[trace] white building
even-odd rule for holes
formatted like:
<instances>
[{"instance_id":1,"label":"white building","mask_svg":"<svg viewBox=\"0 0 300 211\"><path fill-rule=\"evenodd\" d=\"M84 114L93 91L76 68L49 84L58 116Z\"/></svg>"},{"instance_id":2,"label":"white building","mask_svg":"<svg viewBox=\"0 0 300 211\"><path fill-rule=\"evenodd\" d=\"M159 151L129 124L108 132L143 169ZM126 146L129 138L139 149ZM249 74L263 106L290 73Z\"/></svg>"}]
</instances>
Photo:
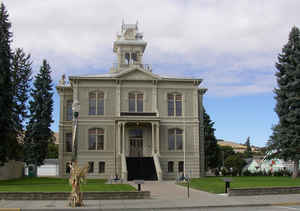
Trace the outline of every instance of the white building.
<instances>
[{"instance_id":1,"label":"white building","mask_svg":"<svg viewBox=\"0 0 300 211\"><path fill-rule=\"evenodd\" d=\"M69 76L69 84L63 77L57 88L60 98L59 147L60 176L67 176L69 170L67 166L72 159L72 152L77 147L77 159L80 165L90 164L88 177L107 178L117 175L125 180L140 179L156 180L167 179L175 179L179 173L185 173L194 178L204 175L204 147L202 98L206 90L198 87L203 79L195 78L179 78L162 76L155 74L150 65L144 64L142 61L147 42L143 40L143 35L139 32L137 24L122 24L121 32L113 44L113 51L116 55L118 63L114 64L107 74ZM72 104L74 108L80 105L80 109L77 124L72 115ZM77 138L71 138L75 133Z\"/></svg>"}]
</instances>

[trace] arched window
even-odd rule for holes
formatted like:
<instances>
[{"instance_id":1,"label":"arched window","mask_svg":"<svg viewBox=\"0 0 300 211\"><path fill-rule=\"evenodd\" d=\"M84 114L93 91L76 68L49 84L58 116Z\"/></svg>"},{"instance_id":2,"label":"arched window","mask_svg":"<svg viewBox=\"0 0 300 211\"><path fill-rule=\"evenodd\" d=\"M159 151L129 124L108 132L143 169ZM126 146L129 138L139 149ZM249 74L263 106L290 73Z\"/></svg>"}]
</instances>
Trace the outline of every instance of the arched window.
<instances>
[{"instance_id":1,"label":"arched window","mask_svg":"<svg viewBox=\"0 0 300 211\"><path fill-rule=\"evenodd\" d=\"M104 130L101 128L92 128L94 129L89 129L88 134L88 150L104 150Z\"/></svg>"},{"instance_id":2,"label":"arched window","mask_svg":"<svg viewBox=\"0 0 300 211\"><path fill-rule=\"evenodd\" d=\"M170 93L172 94L168 94L168 116L182 116L182 95L177 93Z\"/></svg>"},{"instance_id":3,"label":"arched window","mask_svg":"<svg viewBox=\"0 0 300 211\"><path fill-rule=\"evenodd\" d=\"M132 92L128 94L129 104L129 112L143 112L143 94L141 93Z\"/></svg>"},{"instance_id":4,"label":"arched window","mask_svg":"<svg viewBox=\"0 0 300 211\"><path fill-rule=\"evenodd\" d=\"M67 121L71 121L73 116L72 107L73 101L72 100L68 100L67 103L67 104L66 108L67 106L66 110L67 112L66 119Z\"/></svg>"},{"instance_id":5,"label":"arched window","mask_svg":"<svg viewBox=\"0 0 300 211\"><path fill-rule=\"evenodd\" d=\"M89 115L104 115L104 93L102 92L90 92L89 95Z\"/></svg>"},{"instance_id":6,"label":"arched window","mask_svg":"<svg viewBox=\"0 0 300 211\"><path fill-rule=\"evenodd\" d=\"M173 151L179 150L177 151L179 151L183 149L183 130L179 129L169 129L168 132L168 150Z\"/></svg>"}]
</instances>

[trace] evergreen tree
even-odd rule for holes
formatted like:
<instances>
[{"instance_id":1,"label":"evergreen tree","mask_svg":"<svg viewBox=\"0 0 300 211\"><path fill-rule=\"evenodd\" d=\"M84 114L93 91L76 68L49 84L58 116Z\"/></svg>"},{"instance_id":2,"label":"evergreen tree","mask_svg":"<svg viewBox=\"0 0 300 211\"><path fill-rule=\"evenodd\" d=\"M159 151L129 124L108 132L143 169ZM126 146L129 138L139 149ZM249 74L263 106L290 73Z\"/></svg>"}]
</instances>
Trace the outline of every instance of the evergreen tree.
<instances>
[{"instance_id":1,"label":"evergreen tree","mask_svg":"<svg viewBox=\"0 0 300 211\"><path fill-rule=\"evenodd\" d=\"M29 103L30 117L25 136L24 150L25 162L28 164L34 164L37 166L42 165L44 160L47 156L48 150L48 145L51 141L52 136L53 134L50 128L50 126L53 121L52 119L53 103L52 80L50 74L50 67L46 60L43 60L39 73L35 76L34 87L31 93L32 100Z\"/></svg>"},{"instance_id":2,"label":"evergreen tree","mask_svg":"<svg viewBox=\"0 0 300 211\"><path fill-rule=\"evenodd\" d=\"M204 130L205 150L205 167L206 169L210 168L210 169L219 167L221 164L222 163L220 153L220 149L217 143L217 140L214 134L215 129L213 128L214 122L211 121L210 117L206 112L204 108L203 114Z\"/></svg>"},{"instance_id":3,"label":"evergreen tree","mask_svg":"<svg viewBox=\"0 0 300 211\"><path fill-rule=\"evenodd\" d=\"M244 153L245 158L249 158L253 157L253 155L250 143L250 137L247 137L247 139L245 143L246 148L247 147Z\"/></svg>"},{"instance_id":4,"label":"evergreen tree","mask_svg":"<svg viewBox=\"0 0 300 211\"><path fill-rule=\"evenodd\" d=\"M13 99L13 114L12 118L14 122L15 132L15 140L11 141L9 149L10 153L14 155L14 159L20 160L24 157L23 153L23 149L24 129L25 121L28 116L27 112L28 108L28 104L27 102L29 97L29 93L31 78L31 66L32 62L30 60L30 55L25 54L22 49L18 48L13 54L11 65L12 77Z\"/></svg>"},{"instance_id":5,"label":"evergreen tree","mask_svg":"<svg viewBox=\"0 0 300 211\"><path fill-rule=\"evenodd\" d=\"M12 120L13 112L13 99L12 80L12 76L10 64L12 56L10 44L11 44L12 33L10 32L11 24L8 19L9 15L3 3L1 3L0 8L0 109L1 113L0 116L0 138L1 136L0 143L0 165L3 165L9 158L13 156L8 150L11 142L15 140L14 129L14 124Z\"/></svg>"},{"instance_id":6,"label":"evergreen tree","mask_svg":"<svg viewBox=\"0 0 300 211\"><path fill-rule=\"evenodd\" d=\"M47 158L52 159L57 159L58 157L58 145L54 144L56 143L50 142L48 145L48 151Z\"/></svg>"},{"instance_id":7,"label":"evergreen tree","mask_svg":"<svg viewBox=\"0 0 300 211\"><path fill-rule=\"evenodd\" d=\"M279 70L275 73L278 87L274 89L276 102L275 112L277 113L279 120L278 124L273 127L273 133L268 142L269 149L274 150L272 156L286 160L294 160L294 165L293 178L297 177L298 173L300 154L300 32L297 27L293 27L289 35L288 43L283 47L282 52L278 57L278 61L276 64L276 69Z\"/></svg>"},{"instance_id":8,"label":"evergreen tree","mask_svg":"<svg viewBox=\"0 0 300 211\"><path fill-rule=\"evenodd\" d=\"M28 109L27 103L29 96L30 83L32 79L31 76L32 73L31 68L32 70L31 65L32 63L30 59L30 54L26 55L22 49L18 48L14 53L11 65L12 69L13 78L14 108L14 119L17 130L20 133L17 135L22 136L23 134L24 122L28 115L27 111Z\"/></svg>"}]
</instances>

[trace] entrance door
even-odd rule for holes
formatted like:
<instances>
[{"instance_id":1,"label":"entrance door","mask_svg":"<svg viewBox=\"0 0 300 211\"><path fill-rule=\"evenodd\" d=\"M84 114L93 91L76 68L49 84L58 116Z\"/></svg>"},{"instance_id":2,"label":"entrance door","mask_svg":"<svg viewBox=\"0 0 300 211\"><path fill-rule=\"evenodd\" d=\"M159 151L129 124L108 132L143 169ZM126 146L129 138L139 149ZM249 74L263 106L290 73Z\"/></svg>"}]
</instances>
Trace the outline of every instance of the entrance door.
<instances>
[{"instance_id":1,"label":"entrance door","mask_svg":"<svg viewBox=\"0 0 300 211\"><path fill-rule=\"evenodd\" d=\"M143 140L141 139L130 139L130 157L143 157Z\"/></svg>"}]
</instances>

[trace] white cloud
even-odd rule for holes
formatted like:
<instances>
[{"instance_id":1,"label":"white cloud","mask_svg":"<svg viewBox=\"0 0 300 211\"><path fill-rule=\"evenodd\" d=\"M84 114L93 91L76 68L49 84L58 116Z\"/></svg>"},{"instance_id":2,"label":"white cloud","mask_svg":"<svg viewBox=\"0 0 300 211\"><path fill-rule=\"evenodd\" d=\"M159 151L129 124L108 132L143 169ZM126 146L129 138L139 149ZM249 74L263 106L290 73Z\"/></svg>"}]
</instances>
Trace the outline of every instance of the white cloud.
<instances>
[{"instance_id":1,"label":"white cloud","mask_svg":"<svg viewBox=\"0 0 300 211\"><path fill-rule=\"evenodd\" d=\"M300 4L299 0L264 0L240 1L218 0L162 1L158 0L146 1L133 0L129 1L116 0L106 1L89 0L85 1L73 0L29 0L25 1L13 0L4 0L10 15L13 26L14 38L14 46L21 47L31 53L36 62L44 58L48 59L53 69L56 81L62 73L73 74L80 74L102 72L109 69L115 58L112 52L112 43L123 19L127 22L134 23L137 19L148 45L144 58L145 63L153 63L155 73L199 77L203 78L210 95L224 96L253 94L271 92L274 86L274 64L276 60L276 56L287 41L288 33L293 25L299 26L300 14L298 10Z\"/></svg>"}]
</instances>

